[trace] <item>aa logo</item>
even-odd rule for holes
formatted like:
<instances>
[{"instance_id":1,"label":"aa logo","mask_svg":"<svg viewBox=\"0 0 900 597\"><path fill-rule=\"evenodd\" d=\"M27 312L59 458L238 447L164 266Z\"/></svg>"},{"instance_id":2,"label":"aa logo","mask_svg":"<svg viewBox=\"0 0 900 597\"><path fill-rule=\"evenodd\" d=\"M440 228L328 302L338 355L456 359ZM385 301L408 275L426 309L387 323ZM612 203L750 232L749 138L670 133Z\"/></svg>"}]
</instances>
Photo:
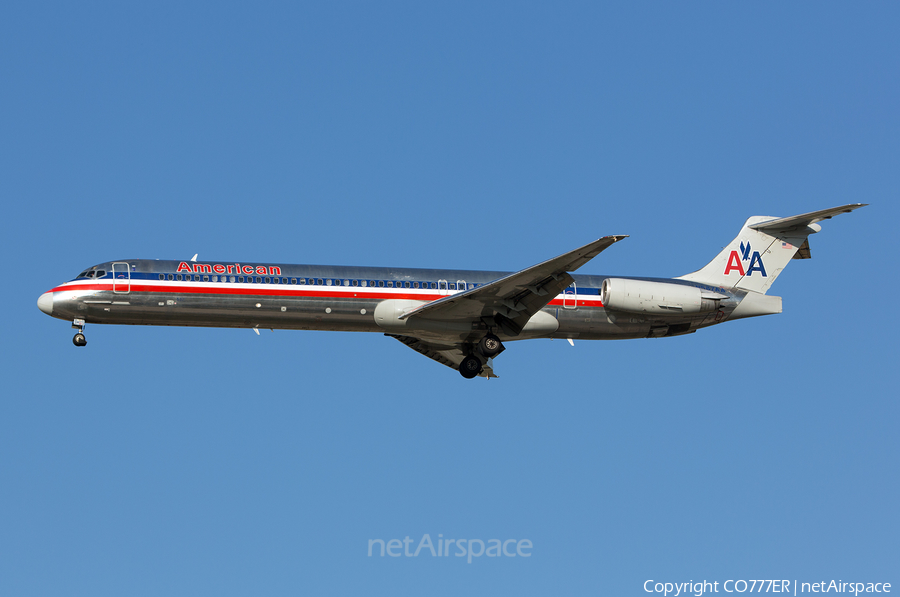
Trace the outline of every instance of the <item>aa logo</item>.
<instances>
[{"instance_id":1,"label":"aa logo","mask_svg":"<svg viewBox=\"0 0 900 597\"><path fill-rule=\"evenodd\" d=\"M757 250L751 253L751 246L749 241L745 243L742 241L740 245L740 254L735 249L731 251L724 273L726 275L733 271L737 271L742 276L752 276L752 272L759 272L762 277L768 277L760 254ZM749 262L745 273L744 262Z\"/></svg>"}]
</instances>

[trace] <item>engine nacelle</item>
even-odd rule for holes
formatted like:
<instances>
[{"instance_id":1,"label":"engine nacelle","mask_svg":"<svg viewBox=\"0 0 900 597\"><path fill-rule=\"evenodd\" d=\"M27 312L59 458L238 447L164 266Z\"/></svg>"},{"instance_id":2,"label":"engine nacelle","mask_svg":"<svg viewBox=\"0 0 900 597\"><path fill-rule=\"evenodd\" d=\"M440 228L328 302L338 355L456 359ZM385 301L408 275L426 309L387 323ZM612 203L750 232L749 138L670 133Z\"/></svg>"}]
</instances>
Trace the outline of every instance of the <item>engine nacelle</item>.
<instances>
[{"instance_id":1,"label":"engine nacelle","mask_svg":"<svg viewBox=\"0 0 900 597\"><path fill-rule=\"evenodd\" d=\"M601 298L604 308L628 312L658 314L693 314L716 310L721 299L728 298L723 295L705 292L698 288L686 285L625 279L608 278L603 281L601 292Z\"/></svg>"}]
</instances>

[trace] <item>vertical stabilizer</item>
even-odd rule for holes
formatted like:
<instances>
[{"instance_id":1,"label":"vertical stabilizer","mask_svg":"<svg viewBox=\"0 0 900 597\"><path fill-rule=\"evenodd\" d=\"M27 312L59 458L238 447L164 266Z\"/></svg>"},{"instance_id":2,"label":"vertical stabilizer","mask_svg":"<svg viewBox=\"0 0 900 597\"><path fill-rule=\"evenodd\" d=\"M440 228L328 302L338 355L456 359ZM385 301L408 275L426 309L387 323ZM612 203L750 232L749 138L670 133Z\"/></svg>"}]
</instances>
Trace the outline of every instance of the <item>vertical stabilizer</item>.
<instances>
[{"instance_id":1,"label":"vertical stabilizer","mask_svg":"<svg viewBox=\"0 0 900 597\"><path fill-rule=\"evenodd\" d=\"M843 206L785 218L776 218L764 216L753 216L746 221L738 236L701 270L676 278L700 283L728 288L735 288L764 294L792 258L808 258L810 254L807 238L822 229L817 222L858 209L866 204L851 204Z\"/></svg>"}]
</instances>

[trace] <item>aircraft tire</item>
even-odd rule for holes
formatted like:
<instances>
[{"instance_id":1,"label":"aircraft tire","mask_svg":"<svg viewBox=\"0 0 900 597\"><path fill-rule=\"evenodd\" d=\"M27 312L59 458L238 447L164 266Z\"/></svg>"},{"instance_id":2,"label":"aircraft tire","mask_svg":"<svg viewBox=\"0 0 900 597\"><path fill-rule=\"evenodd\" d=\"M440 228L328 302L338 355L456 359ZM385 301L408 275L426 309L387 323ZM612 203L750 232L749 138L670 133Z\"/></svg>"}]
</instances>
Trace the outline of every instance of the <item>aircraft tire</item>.
<instances>
[{"instance_id":1,"label":"aircraft tire","mask_svg":"<svg viewBox=\"0 0 900 597\"><path fill-rule=\"evenodd\" d=\"M73 337L73 342L75 346L85 346L87 342L85 337L82 333L78 333Z\"/></svg>"},{"instance_id":2,"label":"aircraft tire","mask_svg":"<svg viewBox=\"0 0 900 597\"><path fill-rule=\"evenodd\" d=\"M464 358L459 367L460 374L467 379L471 379L477 376L481 372L482 368L480 360L474 356L470 355Z\"/></svg>"},{"instance_id":3,"label":"aircraft tire","mask_svg":"<svg viewBox=\"0 0 900 597\"><path fill-rule=\"evenodd\" d=\"M502 350L502 344L499 338L493 334L489 334L484 336L479 343L479 351L485 356L489 358L494 356Z\"/></svg>"}]
</instances>

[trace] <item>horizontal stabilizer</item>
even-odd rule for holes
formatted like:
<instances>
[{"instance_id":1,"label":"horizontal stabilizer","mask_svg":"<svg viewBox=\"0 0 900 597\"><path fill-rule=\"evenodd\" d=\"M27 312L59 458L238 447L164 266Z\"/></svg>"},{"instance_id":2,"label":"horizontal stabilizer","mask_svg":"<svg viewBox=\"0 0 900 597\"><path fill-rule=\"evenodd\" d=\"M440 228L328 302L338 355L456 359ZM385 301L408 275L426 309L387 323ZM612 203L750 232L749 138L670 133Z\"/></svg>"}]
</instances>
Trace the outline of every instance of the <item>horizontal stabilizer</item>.
<instances>
[{"instance_id":1,"label":"horizontal stabilizer","mask_svg":"<svg viewBox=\"0 0 900 597\"><path fill-rule=\"evenodd\" d=\"M849 213L868 204L857 203L842 206L789 217L773 219L750 225L747 227L757 230L770 232L779 231L783 231L805 227L823 220L829 219L836 215L843 213Z\"/></svg>"}]
</instances>

